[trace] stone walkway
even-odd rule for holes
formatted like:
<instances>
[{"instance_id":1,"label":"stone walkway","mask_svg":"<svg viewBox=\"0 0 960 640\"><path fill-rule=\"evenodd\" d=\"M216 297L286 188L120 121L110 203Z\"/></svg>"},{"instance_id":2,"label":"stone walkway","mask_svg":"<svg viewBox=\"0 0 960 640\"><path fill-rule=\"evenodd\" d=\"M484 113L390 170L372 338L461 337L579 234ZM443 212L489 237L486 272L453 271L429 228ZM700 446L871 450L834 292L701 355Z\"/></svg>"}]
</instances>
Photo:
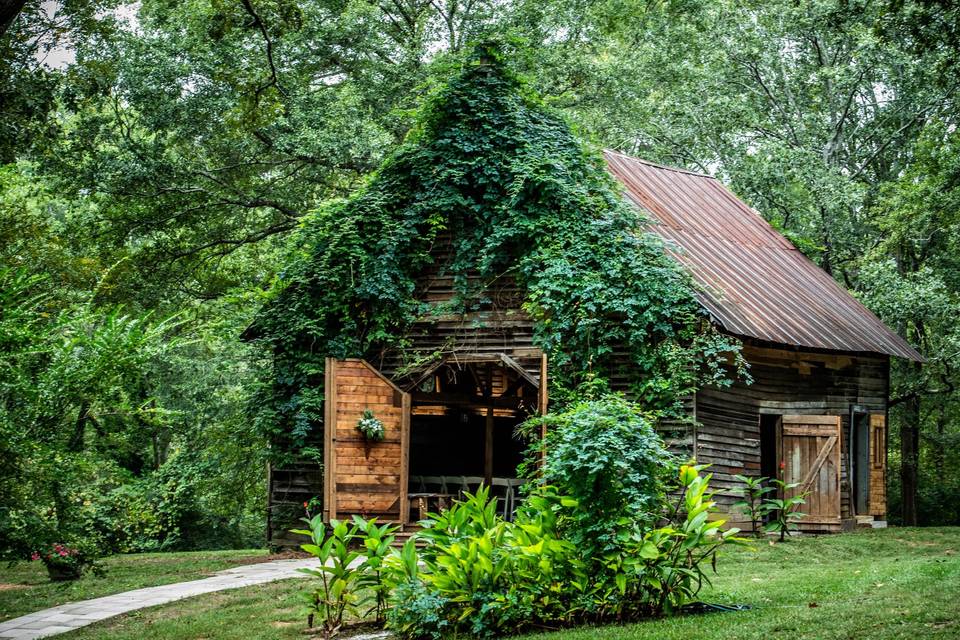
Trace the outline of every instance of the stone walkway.
<instances>
[{"instance_id":1,"label":"stone walkway","mask_svg":"<svg viewBox=\"0 0 960 640\"><path fill-rule=\"evenodd\" d=\"M266 583L278 580L307 576L298 572L298 568L317 567L316 559L292 559L245 565L217 572L213 576L197 580L135 590L75 603L70 603L36 612L0 623L0 639L26 640L51 636L85 626L101 620L139 609L167 603L203 594Z\"/></svg>"}]
</instances>

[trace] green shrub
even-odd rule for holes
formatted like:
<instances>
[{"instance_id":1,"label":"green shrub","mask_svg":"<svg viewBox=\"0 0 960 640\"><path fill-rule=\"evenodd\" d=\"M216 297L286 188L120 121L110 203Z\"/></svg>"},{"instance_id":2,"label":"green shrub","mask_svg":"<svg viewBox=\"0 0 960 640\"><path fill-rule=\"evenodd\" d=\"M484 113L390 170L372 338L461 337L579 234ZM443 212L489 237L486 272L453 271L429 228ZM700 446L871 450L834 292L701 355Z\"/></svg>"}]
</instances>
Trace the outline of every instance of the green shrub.
<instances>
[{"instance_id":1,"label":"green shrub","mask_svg":"<svg viewBox=\"0 0 960 640\"><path fill-rule=\"evenodd\" d=\"M367 520L354 516L354 522L358 531L357 535L362 536L364 557L359 583L360 587L368 589L372 595L372 607L364 614L375 613L375 622L384 623L386 619L387 601L389 593L389 584L384 575L387 570L385 562L391 551L395 538L394 534L398 528L389 524L377 525L376 519Z\"/></svg>"},{"instance_id":2,"label":"green shrub","mask_svg":"<svg viewBox=\"0 0 960 640\"><path fill-rule=\"evenodd\" d=\"M575 507L575 501L558 495L551 487L540 488L529 497L513 523L496 516L496 500L491 498L487 488L481 487L476 494L466 494L465 500L444 513L429 517L421 534L429 543L418 559L412 542L390 563L398 586L391 598L392 610L388 617L388 626L397 633L408 638L435 637L443 630L483 637L490 637L536 624L565 624L577 619L585 601L584 594L590 581L575 544L559 537L557 524L565 512Z\"/></svg>"},{"instance_id":3,"label":"green shrub","mask_svg":"<svg viewBox=\"0 0 960 640\"><path fill-rule=\"evenodd\" d=\"M302 549L319 560L318 569L302 568L301 572L319 579L319 585L310 587L301 594L306 603L305 610L310 628L316 623L325 638L330 638L338 632L347 614L368 615L375 612L377 622L385 622L387 593L390 583L385 579L390 566L387 560L398 527L386 524L378 526L375 519L368 520L355 516L350 523L331 519L328 529L321 514L309 519L304 519L310 528L293 530L294 533L310 536L311 543L300 545ZM373 605L366 611L362 611L362 607L369 603ZM362 541L362 547L358 547L357 541Z\"/></svg>"},{"instance_id":4,"label":"green shrub","mask_svg":"<svg viewBox=\"0 0 960 640\"><path fill-rule=\"evenodd\" d=\"M764 528L768 532L779 532L779 538L782 543L790 532L799 529L796 523L806 515L798 511L799 506L805 503L805 497L811 493L806 492L789 497L785 497L786 491L798 487L801 483L787 483L778 479L773 479L772 481L781 497L763 499L768 511L773 517Z\"/></svg>"},{"instance_id":5,"label":"green shrub","mask_svg":"<svg viewBox=\"0 0 960 640\"><path fill-rule=\"evenodd\" d=\"M672 459L661 439L638 406L615 394L607 394L595 400L579 403L560 413L532 419L524 426L525 430L537 432L546 422L547 434L545 443L535 442L524 472L576 500L582 506L572 514L568 534L571 541L584 550L588 557L599 557L617 547L617 532L624 517L645 527L661 516L665 481ZM541 464L539 453L544 445L548 453Z\"/></svg>"},{"instance_id":6,"label":"green shrub","mask_svg":"<svg viewBox=\"0 0 960 640\"><path fill-rule=\"evenodd\" d=\"M301 594L306 603L305 611L310 629L317 623L325 639L334 636L342 625L345 614L355 611L361 603L360 586L361 571L358 564L360 553L351 549L351 542L357 538L357 525L331 519L329 536L321 514L307 521L310 529L299 529L292 532L312 537L312 543L300 545L302 549L320 560L318 569L301 568L301 572L320 579L319 586L309 588Z\"/></svg>"},{"instance_id":7,"label":"green shrub","mask_svg":"<svg viewBox=\"0 0 960 640\"><path fill-rule=\"evenodd\" d=\"M390 601L391 607L387 614L387 626L402 637L435 640L440 640L451 626L447 618L450 603L444 598L428 588L423 582L414 579L401 582L391 592Z\"/></svg>"},{"instance_id":8,"label":"green shrub","mask_svg":"<svg viewBox=\"0 0 960 640\"><path fill-rule=\"evenodd\" d=\"M752 477L735 474L734 478L743 483L743 487L737 490L742 499L734 503L733 507L740 509L747 517L751 523L751 529L755 537L761 536L763 520L770 510L769 505L764 498L767 493L774 492L776 488L767 484L770 478L764 476Z\"/></svg>"},{"instance_id":9,"label":"green shrub","mask_svg":"<svg viewBox=\"0 0 960 640\"><path fill-rule=\"evenodd\" d=\"M625 526L619 531L620 543L616 552L606 556L604 562L608 573L601 578L605 617L621 618L672 612L693 600L704 584L709 584L708 570L715 570L717 553L725 544L745 542L736 535L740 529L733 528L723 531L724 519L710 519L717 511L709 488L710 474L700 475L705 466L682 465L678 474L681 493L672 509L668 524L643 533L638 526Z\"/></svg>"},{"instance_id":10,"label":"green shrub","mask_svg":"<svg viewBox=\"0 0 960 640\"><path fill-rule=\"evenodd\" d=\"M422 554L428 560L435 561L437 553L441 550L450 548L454 543L460 543L485 534L497 526L499 520L496 515L496 499L491 499L489 488L481 486L475 494L465 492L463 501L457 501L448 509L438 514L431 514L430 518L421 523L424 528L418 535L428 543Z\"/></svg>"},{"instance_id":11,"label":"green shrub","mask_svg":"<svg viewBox=\"0 0 960 640\"><path fill-rule=\"evenodd\" d=\"M583 507L574 499L559 495L554 487L539 487L528 498L512 523L495 516L495 502L484 487L445 513L428 518L422 535L433 543L418 557L411 541L387 563L394 577L388 582L397 585L390 598L392 608L387 617L388 628L404 638L435 638L444 633L491 637L537 628L556 628L589 622L619 621L672 612L692 601L709 579L709 571L716 566L717 553L726 543L741 542L736 529L721 531L724 521L710 518L717 512L709 487L710 476L701 474L703 467L688 465L680 467L677 496L672 504L661 501L666 523L653 527L621 515L614 527L615 542L602 556L590 556L591 551L572 542L584 534L574 528L582 522Z\"/></svg>"}]
</instances>

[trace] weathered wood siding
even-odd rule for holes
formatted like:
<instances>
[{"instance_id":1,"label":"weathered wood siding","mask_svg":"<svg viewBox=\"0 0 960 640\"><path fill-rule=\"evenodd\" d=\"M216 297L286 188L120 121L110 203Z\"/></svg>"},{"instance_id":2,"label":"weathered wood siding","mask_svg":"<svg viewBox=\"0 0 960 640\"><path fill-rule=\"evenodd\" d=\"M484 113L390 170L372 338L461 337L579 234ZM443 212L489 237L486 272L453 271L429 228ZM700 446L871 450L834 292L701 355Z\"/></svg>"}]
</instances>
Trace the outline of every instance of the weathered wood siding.
<instances>
[{"instance_id":1,"label":"weathered wood siding","mask_svg":"<svg viewBox=\"0 0 960 640\"><path fill-rule=\"evenodd\" d=\"M779 426L782 432L781 455L784 462L783 481L798 486L785 492L785 497L790 498L802 494L807 494L802 510L805 515L799 524L800 530L839 532L841 528L840 471L840 450L841 428L839 416L784 415Z\"/></svg>"},{"instance_id":2,"label":"weathered wood siding","mask_svg":"<svg viewBox=\"0 0 960 640\"><path fill-rule=\"evenodd\" d=\"M305 538L290 533L290 528L299 528L302 523L300 519L305 515L304 503L323 494L323 471L316 461L310 458L296 457L283 464L272 464L269 469L268 484L267 541L271 548L291 548L305 542ZM315 445L319 448L322 444L318 441Z\"/></svg>"},{"instance_id":3,"label":"weathered wood siding","mask_svg":"<svg viewBox=\"0 0 960 640\"><path fill-rule=\"evenodd\" d=\"M476 273L471 272L462 277L461 285L467 290L478 293L464 312L456 312L443 308L455 298L457 290L456 278L452 271L456 256L456 249L448 233L438 238L431 252L433 264L417 277L416 298L433 305L433 312L417 320L408 331L403 349L387 349L380 353L370 355L367 360L400 386L405 388L409 380L416 377L416 371L435 361L454 354L507 354L534 378L540 378L541 350L533 345L534 330L532 320L522 307L525 294L511 274L505 273L492 280L484 280Z\"/></svg>"},{"instance_id":4,"label":"weathered wood siding","mask_svg":"<svg viewBox=\"0 0 960 640\"><path fill-rule=\"evenodd\" d=\"M401 391L363 360L326 360L326 386L325 425L334 427L325 429L324 459L325 463L324 512L328 519L341 519L356 515L395 521L401 521L407 490L407 459L404 448L408 437L410 395ZM368 443L356 427L365 410L370 410L385 426L385 438L378 442Z\"/></svg>"},{"instance_id":5,"label":"weathered wood siding","mask_svg":"<svg viewBox=\"0 0 960 640\"><path fill-rule=\"evenodd\" d=\"M715 486L719 489L717 500L733 521L742 527L742 515L735 513L729 505L737 499L733 490L739 486L733 475L760 475L760 414L783 415L788 414L840 416L841 421L841 514L844 519L851 516L848 464L851 407L857 405L872 414L885 415L888 392L889 358L885 356L824 354L805 350L778 349L746 343L742 352L749 363L753 384L737 382L727 389L706 388L697 392L694 410L697 424L694 436L696 456L700 463L711 463Z\"/></svg>"},{"instance_id":6,"label":"weathered wood siding","mask_svg":"<svg viewBox=\"0 0 960 640\"><path fill-rule=\"evenodd\" d=\"M887 432L885 415L870 415L870 442L869 446L870 458L870 477L869 510L870 515L880 518L886 517L886 463L887 453L886 444Z\"/></svg>"}]
</instances>

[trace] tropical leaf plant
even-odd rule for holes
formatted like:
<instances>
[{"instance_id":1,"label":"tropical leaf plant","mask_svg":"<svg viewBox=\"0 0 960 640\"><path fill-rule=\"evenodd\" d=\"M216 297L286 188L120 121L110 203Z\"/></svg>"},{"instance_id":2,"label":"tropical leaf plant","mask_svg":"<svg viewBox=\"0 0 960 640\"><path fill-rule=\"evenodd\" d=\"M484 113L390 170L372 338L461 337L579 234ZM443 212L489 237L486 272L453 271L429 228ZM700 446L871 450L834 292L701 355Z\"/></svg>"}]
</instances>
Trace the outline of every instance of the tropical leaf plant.
<instances>
[{"instance_id":1,"label":"tropical leaf plant","mask_svg":"<svg viewBox=\"0 0 960 640\"><path fill-rule=\"evenodd\" d=\"M764 519L771 509L770 503L765 502L764 498L767 494L776 490L776 488L767 484L770 478L762 476L755 477L751 476L735 475L736 479L745 485L738 489L741 499L733 503L733 507L741 510L748 518L751 524L751 530L756 538L762 535L762 527Z\"/></svg>"},{"instance_id":2,"label":"tropical leaf plant","mask_svg":"<svg viewBox=\"0 0 960 640\"><path fill-rule=\"evenodd\" d=\"M782 543L791 531L798 530L797 522L807 515L797 510L805 503L805 497L811 495L809 491L796 494L786 498L787 492L798 487L801 483L787 483L778 479L772 480L780 497L776 498L765 498L764 503L773 517L765 527L766 532L779 532L779 539Z\"/></svg>"}]
</instances>

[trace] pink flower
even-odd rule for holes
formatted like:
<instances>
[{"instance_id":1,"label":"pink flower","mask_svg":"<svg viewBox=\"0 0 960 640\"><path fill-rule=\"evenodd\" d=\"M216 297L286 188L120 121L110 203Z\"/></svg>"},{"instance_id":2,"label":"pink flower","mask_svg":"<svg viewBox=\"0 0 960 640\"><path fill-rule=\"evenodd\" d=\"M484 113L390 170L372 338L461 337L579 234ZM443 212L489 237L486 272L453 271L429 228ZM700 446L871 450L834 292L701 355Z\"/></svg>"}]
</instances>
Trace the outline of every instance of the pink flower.
<instances>
[{"instance_id":1,"label":"pink flower","mask_svg":"<svg viewBox=\"0 0 960 640\"><path fill-rule=\"evenodd\" d=\"M30 559L32 560L30 561L36 561L40 559L41 557L39 553L35 551L31 555Z\"/></svg>"},{"instance_id":2,"label":"pink flower","mask_svg":"<svg viewBox=\"0 0 960 640\"><path fill-rule=\"evenodd\" d=\"M69 554L65 550L61 549L58 553L61 557L65 557Z\"/></svg>"}]
</instances>

